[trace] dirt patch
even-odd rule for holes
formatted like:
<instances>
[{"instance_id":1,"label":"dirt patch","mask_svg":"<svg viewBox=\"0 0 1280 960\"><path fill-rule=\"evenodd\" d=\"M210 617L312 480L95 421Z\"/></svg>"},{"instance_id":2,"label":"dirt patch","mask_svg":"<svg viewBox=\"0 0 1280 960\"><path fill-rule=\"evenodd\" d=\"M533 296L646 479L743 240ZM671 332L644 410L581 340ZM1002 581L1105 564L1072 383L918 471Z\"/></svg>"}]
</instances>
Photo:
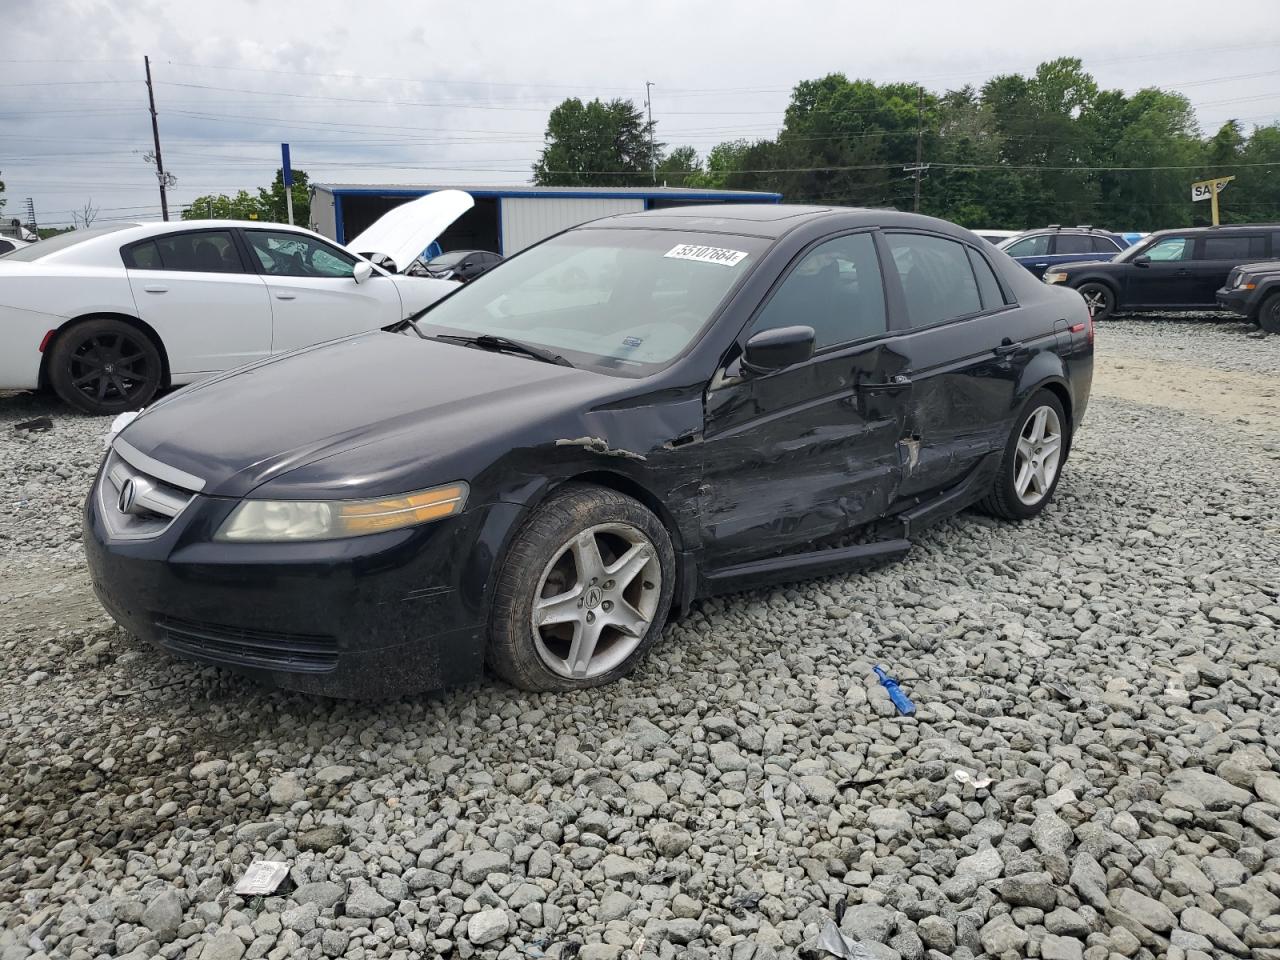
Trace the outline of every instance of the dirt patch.
<instances>
[{"instance_id":1,"label":"dirt patch","mask_svg":"<svg viewBox=\"0 0 1280 960\"><path fill-rule=\"evenodd\" d=\"M1261 374L1226 371L1204 366L1153 360L1134 354L1098 355L1093 384L1093 395L1111 397L1131 402L1166 408L1211 419L1241 433L1266 440L1280 440L1280 386L1275 377Z\"/></svg>"}]
</instances>

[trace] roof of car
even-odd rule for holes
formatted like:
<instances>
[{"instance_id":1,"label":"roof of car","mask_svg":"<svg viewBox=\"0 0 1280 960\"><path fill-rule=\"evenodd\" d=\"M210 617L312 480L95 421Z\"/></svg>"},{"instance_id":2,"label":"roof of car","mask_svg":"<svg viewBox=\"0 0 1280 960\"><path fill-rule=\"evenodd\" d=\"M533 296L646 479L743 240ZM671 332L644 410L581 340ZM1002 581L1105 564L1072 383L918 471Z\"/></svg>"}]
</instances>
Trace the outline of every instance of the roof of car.
<instances>
[{"instance_id":1,"label":"roof of car","mask_svg":"<svg viewBox=\"0 0 1280 960\"><path fill-rule=\"evenodd\" d=\"M619 214L583 224L579 229L615 228L695 231L714 233L726 233L776 239L803 224L829 217L840 217L847 226L907 226L951 232L963 229L939 219L890 209L781 204L731 203L660 208L639 212Z\"/></svg>"},{"instance_id":2,"label":"roof of car","mask_svg":"<svg viewBox=\"0 0 1280 960\"><path fill-rule=\"evenodd\" d=\"M1207 226L1172 228L1152 232L1147 239L1172 235L1198 234L1205 233L1226 233L1268 231L1280 230L1280 223L1268 222L1255 223L1225 224L1214 226Z\"/></svg>"}]
</instances>

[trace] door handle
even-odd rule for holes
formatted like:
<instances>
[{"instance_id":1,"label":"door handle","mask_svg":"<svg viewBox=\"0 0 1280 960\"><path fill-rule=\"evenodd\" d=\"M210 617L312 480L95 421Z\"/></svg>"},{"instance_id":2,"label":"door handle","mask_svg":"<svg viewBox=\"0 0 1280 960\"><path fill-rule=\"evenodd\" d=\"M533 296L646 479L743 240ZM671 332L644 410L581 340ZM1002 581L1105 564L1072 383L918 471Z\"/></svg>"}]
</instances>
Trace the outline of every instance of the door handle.
<instances>
[{"instance_id":1,"label":"door handle","mask_svg":"<svg viewBox=\"0 0 1280 960\"><path fill-rule=\"evenodd\" d=\"M1046 261L1041 263L1035 263L1034 266L1038 268L1044 268L1049 265Z\"/></svg>"},{"instance_id":2,"label":"door handle","mask_svg":"<svg viewBox=\"0 0 1280 960\"><path fill-rule=\"evenodd\" d=\"M1022 349L1022 344L1012 342L1009 338L1005 338L1001 343L993 348L993 351L996 356L1006 356L1017 352Z\"/></svg>"},{"instance_id":3,"label":"door handle","mask_svg":"<svg viewBox=\"0 0 1280 960\"><path fill-rule=\"evenodd\" d=\"M912 384L911 379L902 375L898 375L887 381L878 383L872 382L862 382L857 385L857 389L862 392L890 392L909 388Z\"/></svg>"},{"instance_id":4,"label":"door handle","mask_svg":"<svg viewBox=\"0 0 1280 960\"><path fill-rule=\"evenodd\" d=\"M165 286L157 284L144 285L144 291L150 293L162 294L167 292L168 288Z\"/></svg>"},{"instance_id":5,"label":"door handle","mask_svg":"<svg viewBox=\"0 0 1280 960\"><path fill-rule=\"evenodd\" d=\"M296 294L277 293L275 298L282 300L292 300L296 299Z\"/></svg>"}]
</instances>

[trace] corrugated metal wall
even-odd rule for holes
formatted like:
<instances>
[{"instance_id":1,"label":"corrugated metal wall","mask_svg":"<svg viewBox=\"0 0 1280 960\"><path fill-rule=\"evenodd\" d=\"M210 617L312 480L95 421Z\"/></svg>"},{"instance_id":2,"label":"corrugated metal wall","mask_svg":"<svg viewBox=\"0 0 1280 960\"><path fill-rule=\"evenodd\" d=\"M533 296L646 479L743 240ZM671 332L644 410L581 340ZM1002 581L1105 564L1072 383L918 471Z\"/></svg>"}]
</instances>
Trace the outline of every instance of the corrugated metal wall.
<instances>
[{"instance_id":1,"label":"corrugated metal wall","mask_svg":"<svg viewBox=\"0 0 1280 960\"><path fill-rule=\"evenodd\" d=\"M620 213L643 211L645 204L643 199L589 198L568 198L548 196L535 198L502 198L501 203L501 214L503 254L509 256L553 234L587 221Z\"/></svg>"},{"instance_id":2,"label":"corrugated metal wall","mask_svg":"<svg viewBox=\"0 0 1280 960\"><path fill-rule=\"evenodd\" d=\"M334 195L325 190L312 190L311 199L311 211L310 216L312 228L324 236L336 240L336 226L334 206Z\"/></svg>"}]
</instances>

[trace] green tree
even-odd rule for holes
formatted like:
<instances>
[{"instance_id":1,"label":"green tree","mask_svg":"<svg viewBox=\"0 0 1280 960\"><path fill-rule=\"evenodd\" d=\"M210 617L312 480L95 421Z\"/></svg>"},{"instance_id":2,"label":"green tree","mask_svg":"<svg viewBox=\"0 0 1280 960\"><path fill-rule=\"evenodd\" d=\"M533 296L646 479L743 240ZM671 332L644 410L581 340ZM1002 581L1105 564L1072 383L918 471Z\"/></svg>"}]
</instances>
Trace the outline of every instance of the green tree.
<instances>
[{"instance_id":1,"label":"green tree","mask_svg":"<svg viewBox=\"0 0 1280 960\"><path fill-rule=\"evenodd\" d=\"M691 146L683 146L677 148L660 161L657 168L658 182L673 187L694 186L697 179L702 173L702 167L696 149Z\"/></svg>"},{"instance_id":2,"label":"green tree","mask_svg":"<svg viewBox=\"0 0 1280 960\"><path fill-rule=\"evenodd\" d=\"M283 181L283 170L278 168L271 186L256 190L256 196L245 190L238 191L234 196L223 194L199 196L181 214L183 220L210 219L235 219L287 223L287 211ZM310 222L308 176L305 171L295 169L293 186L294 222L306 227Z\"/></svg>"},{"instance_id":3,"label":"green tree","mask_svg":"<svg viewBox=\"0 0 1280 960\"><path fill-rule=\"evenodd\" d=\"M616 99L606 102L596 99L584 104L579 98L569 98L553 109L549 116L545 137L546 143L533 169L535 183L542 185L575 186L600 185L609 186L652 184L652 166L662 159L662 143L651 143L651 127L633 101Z\"/></svg>"},{"instance_id":4,"label":"green tree","mask_svg":"<svg viewBox=\"0 0 1280 960\"><path fill-rule=\"evenodd\" d=\"M182 213L182 220L221 219L254 220L272 221L269 211L262 206L259 199L245 190L239 190L235 196L224 194L198 196Z\"/></svg>"},{"instance_id":5,"label":"green tree","mask_svg":"<svg viewBox=\"0 0 1280 960\"><path fill-rule=\"evenodd\" d=\"M4 182L0 179L0 214L2 214L6 201L4 196L5 188Z\"/></svg>"},{"instance_id":6,"label":"green tree","mask_svg":"<svg viewBox=\"0 0 1280 960\"><path fill-rule=\"evenodd\" d=\"M282 168L278 168L273 181L269 187L258 189L259 209L265 213L267 218L280 223L287 223L287 208ZM308 187L309 181L307 173L302 170L294 170L291 192L293 201L294 223L304 226L310 225L310 199Z\"/></svg>"}]
</instances>

